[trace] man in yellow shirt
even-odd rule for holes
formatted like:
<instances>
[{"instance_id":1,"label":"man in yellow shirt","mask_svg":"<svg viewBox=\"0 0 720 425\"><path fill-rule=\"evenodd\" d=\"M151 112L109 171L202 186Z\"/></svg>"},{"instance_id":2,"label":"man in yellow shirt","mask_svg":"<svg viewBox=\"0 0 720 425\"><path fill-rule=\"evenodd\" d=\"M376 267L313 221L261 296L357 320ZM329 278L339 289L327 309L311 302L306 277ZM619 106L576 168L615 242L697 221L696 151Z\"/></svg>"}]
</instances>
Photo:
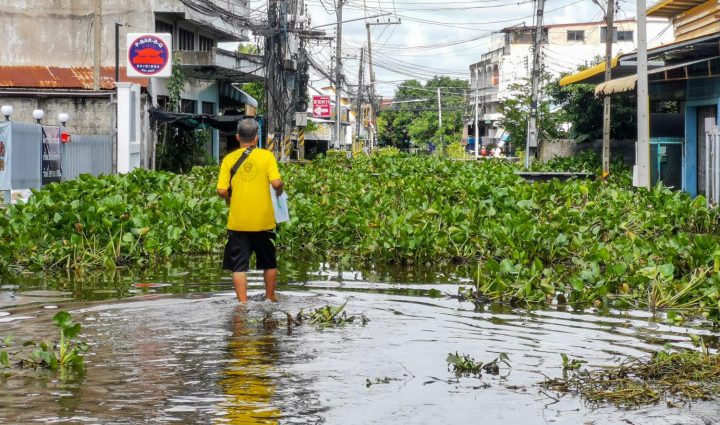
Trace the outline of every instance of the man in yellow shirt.
<instances>
[{"instance_id":1,"label":"man in yellow shirt","mask_svg":"<svg viewBox=\"0 0 720 425\"><path fill-rule=\"evenodd\" d=\"M283 191L283 184L274 155L267 150L257 149L259 126L254 119L246 118L238 122L236 137L241 147L226 156L222 162L217 187L217 194L229 202L229 212L227 224L228 237L224 253L223 268L233 272L233 281L238 300L242 303L247 303L247 278L250 256L254 252L256 256L257 268L263 270L266 294L266 299L276 302L275 290L277 275L277 265L274 241L276 225L270 191L270 185L279 197Z\"/></svg>"}]
</instances>

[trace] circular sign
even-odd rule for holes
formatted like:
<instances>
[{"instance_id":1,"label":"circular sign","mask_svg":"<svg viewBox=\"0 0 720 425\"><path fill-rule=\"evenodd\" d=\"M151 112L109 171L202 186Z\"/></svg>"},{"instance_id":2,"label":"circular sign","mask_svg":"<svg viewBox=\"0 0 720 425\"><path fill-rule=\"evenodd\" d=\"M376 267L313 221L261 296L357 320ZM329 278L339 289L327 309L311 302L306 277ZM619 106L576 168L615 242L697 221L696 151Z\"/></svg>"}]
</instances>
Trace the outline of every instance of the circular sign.
<instances>
[{"instance_id":1,"label":"circular sign","mask_svg":"<svg viewBox=\"0 0 720 425\"><path fill-rule=\"evenodd\" d=\"M161 72L168 64L170 55L167 44L160 38L151 34L136 38L128 48L128 63L134 70L141 74L148 76L152 76Z\"/></svg>"}]
</instances>

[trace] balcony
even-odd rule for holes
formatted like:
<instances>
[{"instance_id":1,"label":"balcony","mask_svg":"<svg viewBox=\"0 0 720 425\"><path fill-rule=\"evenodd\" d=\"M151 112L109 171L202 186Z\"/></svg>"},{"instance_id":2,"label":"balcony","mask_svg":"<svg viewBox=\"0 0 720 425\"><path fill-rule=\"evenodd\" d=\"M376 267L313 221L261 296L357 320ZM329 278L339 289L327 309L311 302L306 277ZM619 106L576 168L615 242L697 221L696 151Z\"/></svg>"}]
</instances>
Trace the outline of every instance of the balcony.
<instances>
[{"instance_id":1,"label":"balcony","mask_svg":"<svg viewBox=\"0 0 720 425\"><path fill-rule=\"evenodd\" d=\"M189 77L207 80L231 80L235 82L246 82L259 81L264 78L263 57L258 55L243 54L214 47L211 51L174 51L172 55L180 61L184 74Z\"/></svg>"}]
</instances>

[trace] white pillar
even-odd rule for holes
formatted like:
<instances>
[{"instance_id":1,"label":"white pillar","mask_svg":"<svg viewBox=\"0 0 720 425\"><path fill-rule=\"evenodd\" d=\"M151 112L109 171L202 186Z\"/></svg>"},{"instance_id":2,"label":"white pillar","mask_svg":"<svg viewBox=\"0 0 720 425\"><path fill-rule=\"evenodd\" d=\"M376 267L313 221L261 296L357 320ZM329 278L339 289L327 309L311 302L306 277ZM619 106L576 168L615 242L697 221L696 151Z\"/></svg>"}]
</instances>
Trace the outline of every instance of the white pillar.
<instances>
[{"instance_id":1,"label":"white pillar","mask_svg":"<svg viewBox=\"0 0 720 425\"><path fill-rule=\"evenodd\" d=\"M131 83L117 82L117 89L117 173L127 173L140 166L140 139L141 135L140 120L140 96L139 85Z\"/></svg>"}]
</instances>

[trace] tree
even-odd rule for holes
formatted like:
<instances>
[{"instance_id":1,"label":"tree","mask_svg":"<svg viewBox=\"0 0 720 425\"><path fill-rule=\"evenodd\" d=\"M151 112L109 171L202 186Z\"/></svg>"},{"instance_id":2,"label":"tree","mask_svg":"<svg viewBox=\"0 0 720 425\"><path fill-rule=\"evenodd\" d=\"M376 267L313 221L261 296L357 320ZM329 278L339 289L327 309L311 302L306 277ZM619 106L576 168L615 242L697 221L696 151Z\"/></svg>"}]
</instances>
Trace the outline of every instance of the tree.
<instances>
[{"instance_id":1,"label":"tree","mask_svg":"<svg viewBox=\"0 0 720 425\"><path fill-rule=\"evenodd\" d=\"M510 92L510 97L501 99L497 110L502 116L500 123L504 128L512 144L517 147L525 146L530 115L530 108L532 87L530 79L526 79L521 83L512 84L509 88ZM565 121L565 115L563 111L556 108L548 97L543 97L538 104L538 131L540 140L554 139L560 137L560 125ZM549 75L542 75L541 84L547 86Z\"/></svg>"},{"instance_id":2,"label":"tree","mask_svg":"<svg viewBox=\"0 0 720 425\"><path fill-rule=\"evenodd\" d=\"M570 131L570 137L580 142L590 140L602 138L603 112L603 100L595 96L594 91L595 85L589 84L573 84L565 86L559 86L559 78L550 83L546 88L549 97L553 103L565 111L565 119L572 124ZM635 138L637 128L636 119L636 98L633 92L613 95L611 105L611 138L618 140ZM577 71L585 70L588 66L580 66ZM594 63L598 63L602 59L597 57Z\"/></svg>"},{"instance_id":3,"label":"tree","mask_svg":"<svg viewBox=\"0 0 720 425\"><path fill-rule=\"evenodd\" d=\"M386 146L394 146L405 150L412 144L419 145L447 143L460 140L463 128L463 114L465 106L465 100L464 95L468 87L468 81L441 76L437 76L423 84L416 80L407 80L398 86L394 98L397 103L389 109L380 112L377 122L380 144ZM441 95L443 126L439 128L437 93L439 87L441 91Z\"/></svg>"}]
</instances>

